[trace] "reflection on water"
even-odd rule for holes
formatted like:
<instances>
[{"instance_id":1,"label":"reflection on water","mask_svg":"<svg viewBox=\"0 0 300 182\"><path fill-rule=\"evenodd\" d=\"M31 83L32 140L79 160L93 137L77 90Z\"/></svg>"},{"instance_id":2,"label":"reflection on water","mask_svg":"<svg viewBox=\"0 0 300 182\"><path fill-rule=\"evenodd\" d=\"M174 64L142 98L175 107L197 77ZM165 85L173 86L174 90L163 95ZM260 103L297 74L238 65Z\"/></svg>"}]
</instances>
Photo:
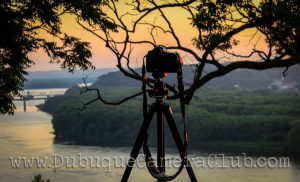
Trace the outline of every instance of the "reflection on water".
<instances>
[{"instance_id":1,"label":"reflection on water","mask_svg":"<svg viewBox=\"0 0 300 182\"><path fill-rule=\"evenodd\" d=\"M64 166L55 170L50 165L40 169L36 167L29 169L23 167L19 168L12 168L9 157L48 157L50 161L49 164L54 164L53 154L66 157L78 156L79 152L83 156L87 156L101 159L109 157L128 157L131 148L109 148L97 147L77 146L53 144L53 139L51 121L51 116L42 112L38 112L34 105L42 101L28 101L28 112L23 113L23 107L18 107L17 111L14 116L0 116L0 143L1 147L0 154L0 182L15 181L20 182L31 181L34 175L39 173L43 175L43 178L49 178L53 182L60 182L103 181L107 182L120 181L124 168L113 168L108 171L108 167L96 168L68 168ZM273 169L267 168L245 168L235 169L227 168L221 169L213 168L215 169L204 168L194 169L197 177L200 182L254 182L298 182L300 179L300 171L299 167L290 161L292 167L288 168L277 168ZM135 167L133 170L129 181L156 181L150 175L146 169L139 169ZM189 181L185 170L175 181L179 182L184 181ZM192 151L193 156L204 156L204 154L198 151ZM16 103L21 106L23 103Z\"/></svg>"}]
</instances>

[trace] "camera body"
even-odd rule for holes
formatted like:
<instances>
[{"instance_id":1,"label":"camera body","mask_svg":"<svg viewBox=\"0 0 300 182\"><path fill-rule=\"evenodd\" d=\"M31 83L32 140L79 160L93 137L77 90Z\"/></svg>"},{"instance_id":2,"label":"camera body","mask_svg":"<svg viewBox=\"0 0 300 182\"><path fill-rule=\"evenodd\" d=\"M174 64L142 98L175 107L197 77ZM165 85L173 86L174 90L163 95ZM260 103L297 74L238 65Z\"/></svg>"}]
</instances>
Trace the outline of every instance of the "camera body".
<instances>
[{"instance_id":1,"label":"camera body","mask_svg":"<svg viewBox=\"0 0 300 182\"><path fill-rule=\"evenodd\" d=\"M155 47L153 50L149 51L147 55L146 56L146 68L147 72L158 73L158 74L165 73L176 73L178 70L182 68L183 61L177 52L168 52L166 48L162 46L157 46L159 47Z\"/></svg>"}]
</instances>

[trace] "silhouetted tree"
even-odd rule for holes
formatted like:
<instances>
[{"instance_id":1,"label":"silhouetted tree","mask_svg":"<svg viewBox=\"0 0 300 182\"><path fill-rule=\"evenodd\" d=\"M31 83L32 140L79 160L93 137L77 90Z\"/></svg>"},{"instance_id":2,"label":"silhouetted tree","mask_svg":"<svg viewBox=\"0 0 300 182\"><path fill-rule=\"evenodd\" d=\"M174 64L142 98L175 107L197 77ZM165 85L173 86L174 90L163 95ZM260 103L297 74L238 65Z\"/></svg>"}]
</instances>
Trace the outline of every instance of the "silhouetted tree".
<instances>
[{"instance_id":1,"label":"silhouetted tree","mask_svg":"<svg viewBox=\"0 0 300 182\"><path fill-rule=\"evenodd\" d=\"M89 43L80 41L80 39L65 34L61 29L61 16L64 14L71 14L75 15L77 19L86 23L91 27L97 28L104 31L108 29L114 32L116 27L113 23L102 10L103 6L108 2L105 0L94 0L92 1L86 0L1 0L0 7L0 95L0 113L5 114L7 113L12 114L15 107L12 101L14 96L19 94L25 79L26 72L25 70L35 63L28 57L28 53L35 51L40 48L45 50L53 62L60 63L62 68L72 71L76 68L84 69L93 68L92 64L88 60L91 56ZM56 41L51 41L39 36L39 31L43 31L51 36L55 37Z\"/></svg>"},{"instance_id":2,"label":"silhouetted tree","mask_svg":"<svg viewBox=\"0 0 300 182\"><path fill-rule=\"evenodd\" d=\"M112 0L108 4L108 13L116 25L119 33L117 34L111 31L100 31L87 26L78 21L81 26L104 42L109 49L115 54L117 61L117 66L124 75L138 80L142 79L140 74L130 67L136 58L132 58L132 53L136 47L143 46L154 47L161 44L166 45L166 49L179 51L188 60L194 61L194 78L187 83L185 88L185 103L189 104L194 95L195 91L211 80L224 75L237 69L248 69L261 70L279 67L289 67L295 64L299 63L300 37L300 5L299 0L262 0L258 1L246 0L185 0L181 1L177 0L164 1L154 0L142 0L119 2ZM247 31L249 44L247 48L248 52L238 51L237 47L241 42L245 43L242 34ZM166 85L173 93L168 99L175 99L179 97L178 91L174 85ZM186 21L173 18L174 12L185 17ZM149 36L137 36L139 33L149 31ZM182 35L181 30L185 28L190 35ZM206 65L211 65L216 69L205 70ZM124 6L127 6L128 11L124 11ZM150 85L154 80L148 79ZM98 93L98 100L102 98ZM187 37L193 38L188 41ZM179 31L178 27L182 27ZM87 88L87 91L92 91Z\"/></svg>"},{"instance_id":3,"label":"silhouetted tree","mask_svg":"<svg viewBox=\"0 0 300 182\"><path fill-rule=\"evenodd\" d=\"M34 176L34 180L31 182L52 182L48 179L46 180L42 179L42 175L40 174Z\"/></svg>"},{"instance_id":4,"label":"silhouetted tree","mask_svg":"<svg viewBox=\"0 0 300 182\"><path fill-rule=\"evenodd\" d=\"M91 55L86 42L81 42L76 38L65 35L60 31L60 15L64 13L71 13L77 15L77 22L85 29L103 41L108 49L116 56L117 66L124 75L138 80L142 79L140 74L130 67L133 61L132 54L134 48L144 45L153 47L160 44L166 45L167 49L180 51L187 59L196 62L193 70L195 74L193 80L186 84L185 91L185 101L188 105L194 96L195 91L211 80L224 75L237 69L250 69L261 70L278 67L289 67L299 62L300 38L300 6L298 0L263 0L259 1L243 0L184 0L180 1L176 0L165 1L153 0L133 0L117 1L113 0L97 1L76 0L72 1L52 1L48 0L34 1L23 1L3 0L1 4L1 25L7 28L1 29L1 72L0 93L1 113L12 113L14 106L12 102L13 95L17 94L24 80L25 68L29 67L33 62L27 58L27 53L40 48L44 48L53 61L62 62L62 67L72 71L76 66L85 69L93 66L87 59ZM63 46L59 46L54 42L48 42L37 37L37 29L42 29L64 41ZM244 53L235 49L242 41L240 35L246 31L250 34L248 52ZM187 28L193 38L189 41L185 35L179 35L178 25ZM171 11L181 13L187 21L174 20L169 13ZM168 99L175 99L179 97L178 91L174 85L166 85L173 93ZM211 71L204 70L207 65L211 65L216 68ZM137 36L143 31L149 31L149 36ZM97 97L94 101L101 99L99 92ZM267 48L262 48L259 44L265 44ZM104 14L102 7L103 3L106 8ZM154 80L148 79L150 85ZM167 39L167 43L162 40Z\"/></svg>"}]
</instances>

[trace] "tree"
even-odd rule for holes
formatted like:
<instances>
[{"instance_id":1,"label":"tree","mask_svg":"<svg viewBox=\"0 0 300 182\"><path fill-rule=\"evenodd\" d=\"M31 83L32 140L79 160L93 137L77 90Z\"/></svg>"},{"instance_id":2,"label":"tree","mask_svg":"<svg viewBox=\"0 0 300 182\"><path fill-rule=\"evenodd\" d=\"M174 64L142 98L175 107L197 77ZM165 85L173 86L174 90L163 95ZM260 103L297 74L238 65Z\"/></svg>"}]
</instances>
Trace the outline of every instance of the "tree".
<instances>
[{"instance_id":1,"label":"tree","mask_svg":"<svg viewBox=\"0 0 300 182\"><path fill-rule=\"evenodd\" d=\"M1 113L12 113L14 106L12 102L13 95L18 94L24 80L25 68L31 65L32 61L28 59L27 54L39 48L45 49L54 62L62 62L62 67L72 71L76 66L85 69L93 66L87 59L91 56L87 43L73 37L64 36L60 30L60 14L69 13L76 15L78 24L104 42L107 48L116 56L117 66L124 75L142 81L142 76L132 68L132 64L135 60L132 55L135 49L142 46L154 47L162 43L170 50L176 50L195 63L193 80L186 84L184 93L186 105L190 103L196 90L200 88L211 80L224 75L237 69L250 69L261 70L278 67L289 67L299 63L300 37L300 9L299 0L262 0L258 1L244 0L166 0L162 1L156 0L132 0L118 1L114 0L92 1L85 0L65 1L61 0L55 1L48 0L32 1L5 0L1 5L1 22L6 28L1 30L1 64L0 89ZM57 37L63 42L63 46L59 46L54 42L50 42L37 37L39 28ZM237 50L240 43L244 42L240 36L247 31L252 35L248 38L249 44L247 52ZM168 99L175 99L179 97L178 91L174 85L167 84L168 89L173 93ZM180 21L180 26L189 28L190 35L179 35L178 25ZM175 12L185 17L185 21L171 19L170 12ZM208 64L216 68L212 71L204 70ZM144 31L149 31L148 36L138 36ZM148 84L152 84L154 80L148 78ZM98 99L103 100L98 91ZM105 11L102 5L106 5Z\"/></svg>"},{"instance_id":2,"label":"tree","mask_svg":"<svg viewBox=\"0 0 300 182\"><path fill-rule=\"evenodd\" d=\"M75 15L77 19L86 23L91 27L100 29L104 31L108 30L112 31L116 31L116 27L113 23L102 10L103 6L108 2L105 0L96 0L92 1L86 0L74 0L70 1L60 0L2 0L0 6L0 22L1 26L0 33L0 113L4 114L8 113L12 115L14 110L13 97L19 94L25 80L26 71L34 62L28 58L28 54L39 49L44 49L50 57L52 62L60 63L62 68L72 71L77 68L83 69L94 68L88 59L91 55L89 43L81 41L79 38L69 36L61 31L61 16L65 14L71 14ZM55 37L56 41L50 41L38 35L41 31Z\"/></svg>"},{"instance_id":3,"label":"tree","mask_svg":"<svg viewBox=\"0 0 300 182\"><path fill-rule=\"evenodd\" d=\"M42 179L42 175L40 174L34 176L34 180L31 182L52 182L48 179L46 180Z\"/></svg>"},{"instance_id":4,"label":"tree","mask_svg":"<svg viewBox=\"0 0 300 182\"><path fill-rule=\"evenodd\" d=\"M98 37L100 40L105 42L107 48L113 52L117 60L117 66L124 75L138 80L142 80L141 75L131 68L133 60L132 53L134 49L144 45L154 47L160 44L166 44L166 49L179 51L191 60L195 61L194 78L191 82L186 83L184 94L186 104L189 104L193 97L196 90L200 88L211 80L224 75L237 69L247 69L262 70L279 67L285 67L284 76L290 66L299 63L300 43L300 7L299 0L263 0L259 1L243 0L185 0L181 1L177 0L162 1L154 0L138 0L134 1L118 2L111 0L108 4L108 13L111 19L117 26L118 35L111 31L100 31L87 26L78 21L83 28ZM239 51L239 44L243 41L241 36L244 32L248 32L248 44L247 51ZM179 97L178 91L175 86L168 84L167 87L172 91L173 95L169 96L169 99L175 99ZM178 23L180 20L173 18L171 12L175 12L185 17L186 21ZM178 24L182 27L186 27L192 35L180 35L180 30L178 30ZM147 30L150 35L141 37L136 35ZM215 69L209 72L205 69L207 65L212 65ZM192 40L186 41L188 36L192 36ZM154 81L150 79L148 81L150 85ZM102 100L98 90L98 99ZM127 11L124 12L124 6L127 6ZM87 87L87 91L93 91ZM167 43L162 40L167 39Z\"/></svg>"},{"instance_id":5,"label":"tree","mask_svg":"<svg viewBox=\"0 0 300 182\"><path fill-rule=\"evenodd\" d=\"M300 154L300 148L299 150L300 144L300 134L299 136L300 128L300 124L296 122L292 124L293 128L289 131L287 138L287 148L291 155L294 155L292 156L297 157L297 154Z\"/></svg>"}]
</instances>

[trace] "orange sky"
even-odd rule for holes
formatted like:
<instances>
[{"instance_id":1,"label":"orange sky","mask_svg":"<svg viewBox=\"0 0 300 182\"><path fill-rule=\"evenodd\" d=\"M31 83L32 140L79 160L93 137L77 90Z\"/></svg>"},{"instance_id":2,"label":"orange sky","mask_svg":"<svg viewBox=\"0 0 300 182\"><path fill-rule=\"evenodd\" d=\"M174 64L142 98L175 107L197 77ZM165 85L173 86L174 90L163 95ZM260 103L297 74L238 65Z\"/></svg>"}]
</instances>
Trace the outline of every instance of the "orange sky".
<instances>
[{"instance_id":1,"label":"orange sky","mask_svg":"<svg viewBox=\"0 0 300 182\"><path fill-rule=\"evenodd\" d=\"M92 62L96 68L102 68L113 67L117 64L114 55L105 47L103 42L96 37L90 33L84 30L76 23L74 17L70 15L64 15L62 18L62 25L63 31L70 35L78 37L85 41L90 42L91 44L93 56L91 59ZM182 10L176 10L170 9L164 11L166 15L170 18L171 22L174 23L174 28L179 37L181 38L183 45L194 49L193 45L191 40L196 36L196 30L191 27L189 19L187 21L187 14ZM50 64L48 56L41 50L30 54L30 58L31 58L35 61L35 65L34 65L28 70L30 71L51 70L55 70L59 69L59 65L55 64ZM234 50L238 50L239 53L245 53L253 48L249 44L249 40L251 36L255 30L249 30L240 34L237 38L241 40L240 45ZM139 45L135 47L132 58L133 58L132 66L140 66L141 62L140 62L145 54L147 54L149 47ZM139 29L135 35L135 39L140 39L149 38L149 28ZM168 37L162 37L160 34L159 40L161 41L160 44L168 45L174 42ZM186 63L191 63L190 57L186 55L181 55L185 60ZM152 22L154 17L158 15L154 14L147 19L150 22ZM122 11L126 11L126 7L121 5L118 9ZM40 36L48 36L41 33ZM261 45L264 47L266 45Z\"/></svg>"}]
</instances>

